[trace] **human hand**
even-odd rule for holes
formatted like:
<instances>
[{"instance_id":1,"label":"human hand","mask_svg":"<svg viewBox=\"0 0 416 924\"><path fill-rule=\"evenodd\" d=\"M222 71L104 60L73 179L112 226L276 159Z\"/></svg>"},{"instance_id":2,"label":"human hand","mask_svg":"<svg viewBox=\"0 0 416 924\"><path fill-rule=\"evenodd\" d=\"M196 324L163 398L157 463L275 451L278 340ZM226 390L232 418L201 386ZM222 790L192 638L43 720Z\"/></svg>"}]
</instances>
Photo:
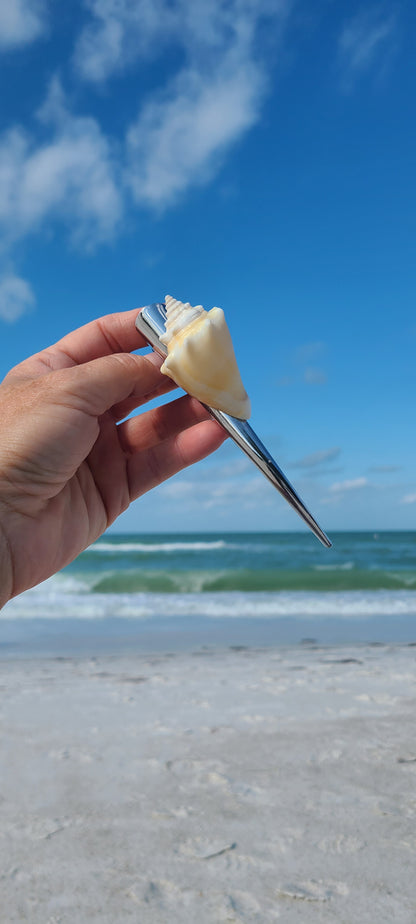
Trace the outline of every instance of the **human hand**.
<instances>
[{"instance_id":1,"label":"human hand","mask_svg":"<svg viewBox=\"0 0 416 924\"><path fill-rule=\"evenodd\" d=\"M125 418L136 408L174 388L174 383L160 372L161 359L154 353L138 356L128 352L147 345L134 324L137 310L105 316L73 332L51 347L29 358L11 370L0 386L0 606L13 596L47 578L72 560L104 531L134 499L185 467L205 457L223 442L225 434L197 400L184 396L134 417Z\"/></svg>"}]
</instances>

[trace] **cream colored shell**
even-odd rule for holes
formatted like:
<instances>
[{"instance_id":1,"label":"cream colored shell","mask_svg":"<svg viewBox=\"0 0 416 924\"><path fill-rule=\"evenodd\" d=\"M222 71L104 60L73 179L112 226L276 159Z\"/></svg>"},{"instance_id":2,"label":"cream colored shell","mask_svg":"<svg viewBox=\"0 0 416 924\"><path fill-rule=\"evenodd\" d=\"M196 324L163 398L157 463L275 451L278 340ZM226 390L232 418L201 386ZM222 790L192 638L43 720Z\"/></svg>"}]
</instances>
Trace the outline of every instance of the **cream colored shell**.
<instances>
[{"instance_id":1,"label":"cream colored shell","mask_svg":"<svg viewBox=\"0 0 416 924\"><path fill-rule=\"evenodd\" d=\"M205 404L241 419L247 419L250 415L250 401L244 388L238 368L230 333L222 309L215 307L208 312L201 306L192 307L189 303L184 304L167 295L165 301L167 313L166 332L160 339L168 347L168 354L161 368L162 372L172 378L176 384Z\"/></svg>"}]
</instances>

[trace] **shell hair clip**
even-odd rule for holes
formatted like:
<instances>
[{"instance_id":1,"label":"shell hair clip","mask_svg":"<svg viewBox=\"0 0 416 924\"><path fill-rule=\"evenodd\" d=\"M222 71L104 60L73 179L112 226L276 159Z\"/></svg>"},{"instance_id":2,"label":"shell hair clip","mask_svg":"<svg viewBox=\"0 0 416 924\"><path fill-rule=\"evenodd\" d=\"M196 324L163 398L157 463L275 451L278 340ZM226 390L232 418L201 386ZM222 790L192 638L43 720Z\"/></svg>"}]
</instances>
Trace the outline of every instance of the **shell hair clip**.
<instances>
[{"instance_id":1,"label":"shell hair clip","mask_svg":"<svg viewBox=\"0 0 416 924\"><path fill-rule=\"evenodd\" d=\"M252 428L247 419L250 415L250 401L242 383L229 330L222 309L216 307L207 312L200 306L191 306L167 296L164 303L153 303L141 309L136 319L136 327L155 351L165 357L160 371L172 378L176 384L205 405L214 419L220 424L239 447L269 480L284 498L296 511L324 546L331 547L331 542L302 501L296 491Z\"/></svg>"}]
</instances>

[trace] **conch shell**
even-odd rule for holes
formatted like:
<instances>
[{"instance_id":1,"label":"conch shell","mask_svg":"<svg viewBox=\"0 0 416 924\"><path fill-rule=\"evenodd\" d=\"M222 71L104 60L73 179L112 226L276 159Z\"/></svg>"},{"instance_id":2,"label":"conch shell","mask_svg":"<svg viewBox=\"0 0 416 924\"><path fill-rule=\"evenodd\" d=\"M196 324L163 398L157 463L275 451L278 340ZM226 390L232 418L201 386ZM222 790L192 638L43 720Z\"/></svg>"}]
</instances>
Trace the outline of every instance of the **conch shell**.
<instances>
[{"instance_id":1,"label":"conch shell","mask_svg":"<svg viewBox=\"0 0 416 924\"><path fill-rule=\"evenodd\" d=\"M165 303L167 312L166 333L159 338L167 346L168 354L161 368L161 372L172 378L176 384L205 404L241 419L247 419L250 415L250 401L244 388L238 368L230 334L222 308L214 307L208 312L201 306L192 307L166 295Z\"/></svg>"}]
</instances>

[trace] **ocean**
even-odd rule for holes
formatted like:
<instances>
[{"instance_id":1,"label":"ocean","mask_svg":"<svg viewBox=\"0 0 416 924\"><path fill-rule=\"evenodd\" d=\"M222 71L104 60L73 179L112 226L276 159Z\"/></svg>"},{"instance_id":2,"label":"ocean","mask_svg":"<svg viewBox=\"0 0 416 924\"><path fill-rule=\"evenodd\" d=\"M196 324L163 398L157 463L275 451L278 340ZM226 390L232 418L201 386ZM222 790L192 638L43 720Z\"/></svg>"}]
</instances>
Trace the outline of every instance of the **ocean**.
<instances>
[{"instance_id":1,"label":"ocean","mask_svg":"<svg viewBox=\"0 0 416 924\"><path fill-rule=\"evenodd\" d=\"M30 654L34 652L68 654L130 651L135 648L160 651L233 645L265 646L274 644L411 643L416 639L416 532L333 532L333 549L325 550L310 533L223 533L122 535L109 532L54 577L10 602L0 613L0 651L3 656Z\"/></svg>"}]
</instances>

